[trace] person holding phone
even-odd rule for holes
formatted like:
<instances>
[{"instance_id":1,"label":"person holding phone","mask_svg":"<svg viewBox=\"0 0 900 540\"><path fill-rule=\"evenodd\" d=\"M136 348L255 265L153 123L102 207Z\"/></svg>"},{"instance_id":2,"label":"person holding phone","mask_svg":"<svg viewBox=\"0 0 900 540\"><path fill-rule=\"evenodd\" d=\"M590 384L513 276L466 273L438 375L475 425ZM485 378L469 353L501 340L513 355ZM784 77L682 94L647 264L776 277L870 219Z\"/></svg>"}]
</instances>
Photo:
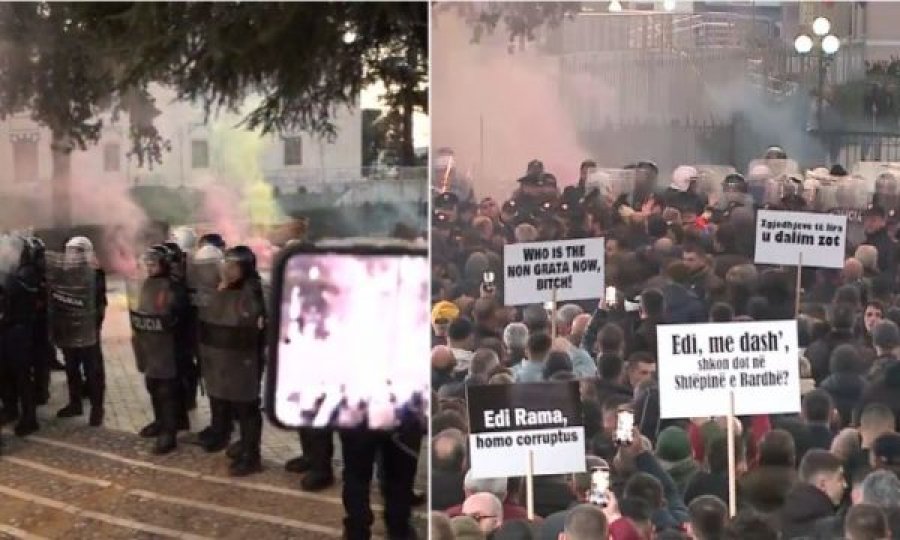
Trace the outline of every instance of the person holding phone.
<instances>
[{"instance_id":1,"label":"person holding phone","mask_svg":"<svg viewBox=\"0 0 900 540\"><path fill-rule=\"evenodd\" d=\"M262 425L260 406L261 377L263 366L263 334L265 326L265 307L261 283L256 267L256 257L247 246L236 246L225 251L221 269L221 280L218 290L211 296L209 305L199 312L199 346L203 377L210 397L229 407L238 419L240 431L240 443L231 454L233 460L229 470L231 476L245 476L262 470L260 451ZM230 426L221 424L228 421L228 415L214 415L211 431L218 434L228 433Z\"/></svg>"}]
</instances>

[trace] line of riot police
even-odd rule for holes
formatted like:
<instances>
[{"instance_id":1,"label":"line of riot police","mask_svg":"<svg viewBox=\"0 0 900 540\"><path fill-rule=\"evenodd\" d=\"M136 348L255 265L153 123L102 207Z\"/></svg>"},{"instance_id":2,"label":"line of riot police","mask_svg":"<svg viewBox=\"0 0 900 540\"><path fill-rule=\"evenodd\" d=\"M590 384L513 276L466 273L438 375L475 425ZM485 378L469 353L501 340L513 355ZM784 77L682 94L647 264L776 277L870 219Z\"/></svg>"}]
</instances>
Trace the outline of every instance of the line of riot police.
<instances>
[{"instance_id":1,"label":"line of riot police","mask_svg":"<svg viewBox=\"0 0 900 540\"><path fill-rule=\"evenodd\" d=\"M210 402L211 422L198 435L200 445L209 453L228 449L231 475L242 476L262 470L260 451L262 427L260 404L261 380L264 367L265 305L262 282L257 270L254 253L244 245L226 249L220 235L212 234L201 237L195 247L192 234L183 230L175 232L176 241L149 247L142 256L141 275L127 282L133 348L138 370L144 375L153 410L153 421L139 431L142 437L155 438L154 453L167 454L177 447L177 432L189 429L188 411L196 406L196 398L201 376ZM239 423L240 441L229 446L235 419Z\"/></svg>"}]
</instances>

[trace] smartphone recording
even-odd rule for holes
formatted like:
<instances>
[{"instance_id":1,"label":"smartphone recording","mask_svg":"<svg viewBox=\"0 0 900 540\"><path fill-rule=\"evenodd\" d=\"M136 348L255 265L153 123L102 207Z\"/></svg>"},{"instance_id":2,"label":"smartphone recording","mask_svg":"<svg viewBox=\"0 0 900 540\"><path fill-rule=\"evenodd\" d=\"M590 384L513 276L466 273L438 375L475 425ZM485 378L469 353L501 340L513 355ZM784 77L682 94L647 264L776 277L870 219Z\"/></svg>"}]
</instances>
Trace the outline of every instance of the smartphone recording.
<instances>
[{"instance_id":1,"label":"smartphone recording","mask_svg":"<svg viewBox=\"0 0 900 540\"><path fill-rule=\"evenodd\" d=\"M274 359L268 395L268 410L276 424L292 428L298 427L384 430L396 428L410 417L421 418L427 406L429 377L427 367L421 360L423 351L428 350L429 321L428 306L428 260L423 251L371 250L348 248L328 252L306 246L290 253L278 266L276 293L280 299Z\"/></svg>"}]
</instances>

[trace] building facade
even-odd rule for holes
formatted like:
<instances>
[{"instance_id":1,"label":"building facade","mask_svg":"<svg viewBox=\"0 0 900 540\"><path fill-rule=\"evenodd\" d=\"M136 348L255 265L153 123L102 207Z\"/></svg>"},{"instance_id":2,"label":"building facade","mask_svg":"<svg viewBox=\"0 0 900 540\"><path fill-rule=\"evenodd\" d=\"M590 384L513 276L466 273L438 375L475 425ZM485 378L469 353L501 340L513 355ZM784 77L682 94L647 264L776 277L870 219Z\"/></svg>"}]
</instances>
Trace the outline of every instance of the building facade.
<instances>
[{"instance_id":1,"label":"building facade","mask_svg":"<svg viewBox=\"0 0 900 540\"><path fill-rule=\"evenodd\" d=\"M158 164L139 166L137 159L129 156L131 146L127 121L112 123L106 117L100 140L86 149L72 152L71 167L73 176L127 185L195 186L220 176L235 150L243 160L257 163L246 163L247 170L258 169L253 175L275 183L299 184L321 182L330 178L360 178L362 165L362 111L357 108L338 110L334 120L337 135L331 142L303 132L257 136L238 126L239 116L204 120L202 110L187 103L173 102L171 97L160 91L155 97L161 113L154 122L162 137L168 141L169 147ZM0 187L0 191L38 193L48 189L52 173L51 134L23 113L0 123Z\"/></svg>"}]
</instances>

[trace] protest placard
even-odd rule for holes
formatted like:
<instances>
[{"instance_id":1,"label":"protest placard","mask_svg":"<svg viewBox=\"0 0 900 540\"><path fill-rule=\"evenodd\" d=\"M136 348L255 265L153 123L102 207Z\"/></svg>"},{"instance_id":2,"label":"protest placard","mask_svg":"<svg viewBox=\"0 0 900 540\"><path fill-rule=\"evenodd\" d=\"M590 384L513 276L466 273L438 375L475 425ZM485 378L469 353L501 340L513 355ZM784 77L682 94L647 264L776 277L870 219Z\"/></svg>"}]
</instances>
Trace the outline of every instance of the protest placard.
<instances>
[{"instance_id":1,"label":"protest placard","mask_svg":"<svg viewBox=\"0 0 900 540\"><path fill-rule=\"evenodd\" d=\"M471 461L471 472L474 478L487 478L525 476L528 472L530 452L534 475L546 475L584 472L586 467L583 416L578 382L573 381L562 382L526 383L511 385L484 385L467 387L467 399L470 429L469 446Z\"/></svg>"},{"instance_id":2,"label":"protest placard","mask_svg":"<svg viewBox=\"0 0 900 540\"><path fill-rule=\"evenodd\" d=\"M797 265L801 253L804 267L843 268L846 246L847 216L841 215L765 210L759 210L757 214L755 250L754 262L758 264Z\"/></svg>"},{"instance_id":3,"label":"protest placard","mask_svg":"<svg viewBox=\"0 0 900 540\"><path fill-rule=\"evenodd\" d=\"M730 393L734 394L736 415L795 413L800 410L799 361L796 321L767 321L657 326L658 368L661 418L685 418L727 415L729 408Z\"/></svg>"},{"instance_id":4,"label":"protest placard","mask_svg":"<svg viewBox=\"0 0 900 540\"><path fill-rule=\"evenodd\" d=\"M555 288L557 301L565 301L589 299L602 299L604 292L604 249L605 243L603 238L510 244L504 246L504 300L506 305L511 306L541 303L551 301Z\"/></svg>"}]
</instances>

